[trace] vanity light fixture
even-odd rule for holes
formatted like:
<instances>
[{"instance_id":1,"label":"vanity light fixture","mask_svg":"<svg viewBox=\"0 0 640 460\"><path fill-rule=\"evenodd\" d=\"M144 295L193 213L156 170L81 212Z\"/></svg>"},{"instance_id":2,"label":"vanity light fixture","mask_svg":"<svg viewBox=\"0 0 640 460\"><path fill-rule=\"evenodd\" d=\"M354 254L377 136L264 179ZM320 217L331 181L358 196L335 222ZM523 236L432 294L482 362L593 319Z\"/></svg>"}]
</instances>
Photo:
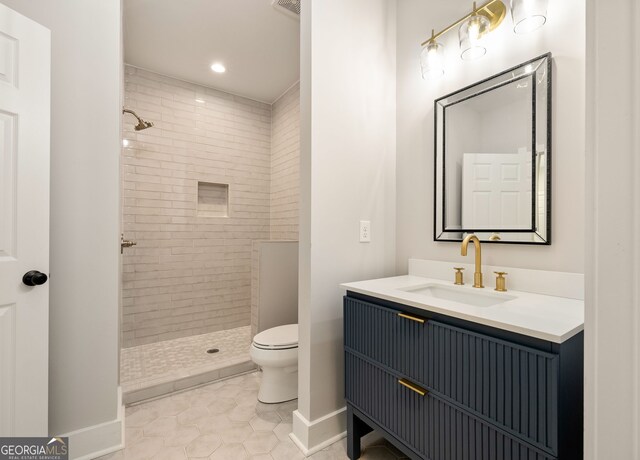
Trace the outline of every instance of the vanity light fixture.
<instances>
[{"instance_id":1,"label":"vanity light fixture","mask_svg":"<svg viewBox=\"0 0 640 460\"><path fill-rule=\"evenodd\" d=\"M461 52L461 59L468 60L476 59L485 55L486 49L482 43L482 38L489 32L490 26L490 22L486 17L479 14L475 14L465 21L459 29L459 40Z\"/></svg>"},{"instance_id":2,"label":"vanity light fixture","mask_svg":"<svg viewBox=\"0 0 640 460\"><path fill-rule=\"evenodd\" d=\"M514 32L518 34L523 34L531 32L543 26L546 22L548 0L511 0L511 12L514 25Z\"/></svg>"},{"instance_id":3,"label":"vanity light fixture","mask_svg":"<svg viewBox=\"0 0 640 460\"><path fill-rule=\"evenodd\" d=\"M433 39L428 40L423 47L420 58L423 79L436 79L442 77L444 73L444 46ZM434 32L432 29L432 37L434 36Z\"/></svg>"},{"instance_id":4,"label":"vanity light fixture","mask_svg":"<svg viewBox=\"0 0 640 460\"><path fill-rule=\"evenodd\" d=\"M506 16L507 8L503 0L490 0L478 7L474 1L471 12L437 33L432 30L431 37L421 44L422 48L420 58L421 69L423 78L428 80L440 77L444 74L444 45L436 40L458 26L460 55L463 60L476 59L485 55L487 50L482 42L484 37L499 26ZM519 34L532 31L542 26L546 21L548 0L511 0L511 12L514 23L514 32Z\"/></svg>"}]
</instances>

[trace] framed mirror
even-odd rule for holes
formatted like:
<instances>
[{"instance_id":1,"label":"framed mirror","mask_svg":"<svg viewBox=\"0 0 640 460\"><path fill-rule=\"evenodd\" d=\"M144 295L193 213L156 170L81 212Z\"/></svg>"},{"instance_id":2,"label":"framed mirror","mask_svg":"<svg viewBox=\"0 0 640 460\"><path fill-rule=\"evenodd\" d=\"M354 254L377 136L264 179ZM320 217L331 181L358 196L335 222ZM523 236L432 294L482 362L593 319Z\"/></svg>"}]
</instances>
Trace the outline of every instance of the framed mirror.
<instances>
[{"instance_id":1,"label":"framed mirror","mask_svg":"<svg viewBox=\"0 0 640 460\"><path fill-rule=\"evenodd\" d=\"M468 233L474 233L482 242L533 244L551 244L551 54L549 53L502 72L487 79L435 100L435 167L434 240L439 241L461 241Z\"/></svg>"}]
</instances>

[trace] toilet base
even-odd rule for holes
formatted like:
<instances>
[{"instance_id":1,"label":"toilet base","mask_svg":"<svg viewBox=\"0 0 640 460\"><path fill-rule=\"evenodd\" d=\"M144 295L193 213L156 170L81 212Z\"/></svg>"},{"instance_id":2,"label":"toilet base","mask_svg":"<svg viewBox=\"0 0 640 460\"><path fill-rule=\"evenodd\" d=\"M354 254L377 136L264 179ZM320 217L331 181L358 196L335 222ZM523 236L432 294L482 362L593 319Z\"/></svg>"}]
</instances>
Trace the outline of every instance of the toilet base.
<instances>
[{"instance_id":1,"label":"toilet base","mask_svg":"<svg viewBox=\"0 0 640 460\"><path fill-rule=\"evenodd\" d=\"M258 395L258 400L263 403L272 404L284 402L298 398L298 370L296 366L282 368L262 367L262 377Z\"/></svg>"}]
</instances>

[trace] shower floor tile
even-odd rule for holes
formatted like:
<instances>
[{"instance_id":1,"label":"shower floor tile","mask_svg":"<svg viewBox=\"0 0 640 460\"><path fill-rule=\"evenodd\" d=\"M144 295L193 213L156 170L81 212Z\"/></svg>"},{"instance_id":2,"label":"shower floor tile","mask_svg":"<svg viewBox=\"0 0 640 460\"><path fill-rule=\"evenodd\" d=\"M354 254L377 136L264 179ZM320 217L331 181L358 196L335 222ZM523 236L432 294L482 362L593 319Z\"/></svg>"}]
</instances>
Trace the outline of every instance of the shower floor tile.
<instances>
[{"instance_id":1,"label":"shower floor tile","mask_svg":"<svg viewBox=\"0 0 640 460\"><path fill-rule=\"evenodd\" d=\"M162 395L253 370L255 366L250 359L249 352L251 341L250 325L242 327L127 348L121 349L121 383L124 403L128 404ZM206 351L212 348L218 348L218 352L210 354Z\"/></svg>"}]
</instances>

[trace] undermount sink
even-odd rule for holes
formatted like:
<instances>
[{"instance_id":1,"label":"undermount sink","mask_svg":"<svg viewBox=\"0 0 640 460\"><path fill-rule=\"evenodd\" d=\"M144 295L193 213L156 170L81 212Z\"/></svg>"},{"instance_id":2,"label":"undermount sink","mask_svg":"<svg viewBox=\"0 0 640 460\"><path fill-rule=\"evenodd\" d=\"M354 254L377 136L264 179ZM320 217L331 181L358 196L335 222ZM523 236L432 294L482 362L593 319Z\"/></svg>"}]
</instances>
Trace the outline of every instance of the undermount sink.
<instances>
[{"instance_id":1,"label":"undermount sink","mask_svg":"<svg viewBox=\"0 0 640 460\"><path fill-rule=\"evenodd\" d=\"M438 284L423 284L399 289L399 290L416 294L428 297L457 302L478 307L489 307L515 299L517 297L501 294L494 294L485 292L481 289L472 292L465 289L446 286Z\"/></svg>"}]
</instances>

